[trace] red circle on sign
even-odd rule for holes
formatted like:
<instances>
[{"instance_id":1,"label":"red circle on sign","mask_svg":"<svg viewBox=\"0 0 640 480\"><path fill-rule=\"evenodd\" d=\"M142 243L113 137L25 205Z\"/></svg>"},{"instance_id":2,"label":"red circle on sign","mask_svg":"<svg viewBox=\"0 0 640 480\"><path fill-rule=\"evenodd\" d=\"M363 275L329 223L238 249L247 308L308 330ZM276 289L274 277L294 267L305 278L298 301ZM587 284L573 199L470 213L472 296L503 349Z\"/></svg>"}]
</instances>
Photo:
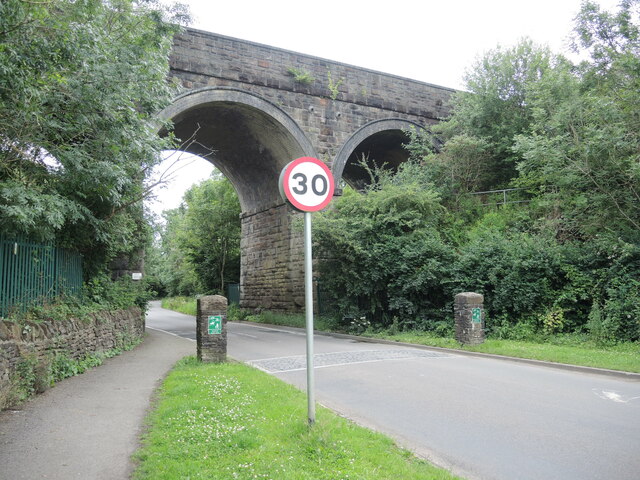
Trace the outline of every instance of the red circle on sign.
<instances>
[{"instance_id":1,"label":"red circle on sign","mask_svg":"<svg viewBox=\"0 0 640 480\"><path fill-rule=\"evenodd\" d=\"M287 164L281 173L279 185L283 198L289 201L294 208L307 212L313 212L322 210L329 204L332 199L335 187L333 176L328 167L321 161L312 157L301 157Z\"/></svg>"}]
</instances>

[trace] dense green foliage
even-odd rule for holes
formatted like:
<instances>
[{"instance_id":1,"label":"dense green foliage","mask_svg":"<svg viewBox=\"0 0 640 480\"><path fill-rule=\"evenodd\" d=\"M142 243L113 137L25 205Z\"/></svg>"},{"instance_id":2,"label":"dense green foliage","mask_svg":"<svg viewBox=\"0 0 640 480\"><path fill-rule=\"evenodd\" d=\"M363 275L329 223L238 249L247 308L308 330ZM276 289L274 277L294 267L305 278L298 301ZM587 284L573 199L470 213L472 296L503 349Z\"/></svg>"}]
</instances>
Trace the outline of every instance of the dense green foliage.
<instances>
[{"instance_id":1,"label":"dense green foliage","mask_svg":"<svg viewBox=\"0 0 640 480\"><path fill-rule=\"evenodd\" d=\"M342 313L348 317L359 317L364 314L380 325L388 325L396 315L403 320L420 318L442 310L448 302L447 279L450 275L448 265L454 258L438 232L444 212L437 194L426 184L420 183L420 165L405 163L396 176L390 176L378 171L379 182L363 195L348 189L328 213L318 217L314 227L318 258L322 259L319 268L323 291L329 292Z\"/></svg>"},{"instance_id":2,"label":"dense green foliage","mask_svg":"<svg viewBox=\"0 0 640 480\"><path fill-rule=\"evenodd\" d=\"M524 339L561 332L588 332L597 342L638 341L640 335L640 1L624 0L616 14L604 12L591 2L585 2L576 21L575 45L591 57L577 65L526 40L511 49L498 48L479 60L467 77L468 91L454 95L452 117L433 129L445 145L435 153L432 139L418 132L410 132L411 161L401 167L395 179L380 173L364 195L346 194L317 221L316 236L321 261L322 287L332 296L340 317L366 319L375 327L416 327L426 330L450 331L452 296L466 290L484 294L489 330L494 336ZM471 191L520 187L529 202L498 207L482 206Z\"/></svg>"},{"instance_id":3,"label":"dense green foliage","mask_svg":"<svg viewBox=\"0 0 640 480\"><path fill-rule=\"evenodd\" d=\"M16 311L10 312L6 319L20 324L62 321L71 318L82 321L90 321L93 313L106 310L123 310L133 307L138 307L144 311L153 294L146 281L134 281L130 278L125 276L114 280L105 274L95 276L83 285L82 296L63 296L45 300L22 311Z\"/></svg>"},{"instance_id":4,"label":"dense green foliage","mask_svg":"<svg viewBox=\"0 0 640 480\"><path fill-rule=\"evenodd\" d=\"M143 247L149 235L142 209L142 200L149 191L145 181L159 158L159 152L173 145L172 137L160 139L154 114L169 103L177 90L167 82L168 56L181 11L164 7L152 0L95 0L30 2L25 0L5 0L0 5L0 228L5 232L23 234L35 240L53 240L60 245L78 250L84 255L85 277L91 278L104 272L112 258L133 256Z\"/></svg>"},{"instance_id":5,"label":"dense green foliage","mask_svg":"<svg viewBox=\"0 0 640 480\"><path fill-rule=\"evenodd\" d=\"M214 173L212 178L193 186L185 195L183 204L179 208L165 212L166 224L161 227L160 242L147 265L156 289L161 293L172 295L189 295L211 293L224 293L226 284L239 282L240 270L240 204L234 188L226 178Z\"/></svg>"}]
</instances>

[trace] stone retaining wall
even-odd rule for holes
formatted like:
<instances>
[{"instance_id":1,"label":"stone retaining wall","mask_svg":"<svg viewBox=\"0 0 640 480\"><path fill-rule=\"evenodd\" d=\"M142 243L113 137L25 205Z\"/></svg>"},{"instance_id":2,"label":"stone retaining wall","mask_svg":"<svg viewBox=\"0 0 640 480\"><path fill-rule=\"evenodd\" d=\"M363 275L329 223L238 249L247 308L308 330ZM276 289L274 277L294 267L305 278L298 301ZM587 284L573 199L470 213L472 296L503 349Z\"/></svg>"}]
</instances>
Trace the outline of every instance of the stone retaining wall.
<instances>
[{"instance_id":1,"label":"stone retaining wall","mask_svg":"<svg viewBox=\"0 0 640 480\"><path fill-rule=\"evenodd\" d=\"M5 407L4 402L9 392L18 364L27 358L39 365L48 365L56 355L63 355L71 359L78 360L85 358L89 354L98 353L121 347L130 342L141 339L144 334L145 319L144 312L137 307L126 310L91 314L87 320L70 319L65 321L21 324L0 320L0 410Z\"/></svg>"}]
</instances>

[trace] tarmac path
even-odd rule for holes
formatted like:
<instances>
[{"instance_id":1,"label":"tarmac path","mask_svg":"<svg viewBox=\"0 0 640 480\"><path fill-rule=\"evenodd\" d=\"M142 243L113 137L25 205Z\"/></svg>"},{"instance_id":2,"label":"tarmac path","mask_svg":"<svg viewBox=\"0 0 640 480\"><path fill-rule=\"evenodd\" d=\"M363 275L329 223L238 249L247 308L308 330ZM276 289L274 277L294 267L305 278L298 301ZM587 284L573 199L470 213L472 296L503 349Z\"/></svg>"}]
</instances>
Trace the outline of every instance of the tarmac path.
<instances>
[{"instance_id":1,"label":"tarmac path","mask_svg":"<svg viewBox=\"0 0 640 480\"><path fill-rule=\"evenodd\" d=\"M0 480L68 480L72 479L93 480L124 480L129 478L135 466L130 458L138 447L146 415L155 390L172 366L182 357L195 354L195 343L186 339L149 329L144 342L133 350L107 360L100 366L77 376L63 380L41 395L35 397L16 410L0 412Z\"/></svg>"}]
</instances>

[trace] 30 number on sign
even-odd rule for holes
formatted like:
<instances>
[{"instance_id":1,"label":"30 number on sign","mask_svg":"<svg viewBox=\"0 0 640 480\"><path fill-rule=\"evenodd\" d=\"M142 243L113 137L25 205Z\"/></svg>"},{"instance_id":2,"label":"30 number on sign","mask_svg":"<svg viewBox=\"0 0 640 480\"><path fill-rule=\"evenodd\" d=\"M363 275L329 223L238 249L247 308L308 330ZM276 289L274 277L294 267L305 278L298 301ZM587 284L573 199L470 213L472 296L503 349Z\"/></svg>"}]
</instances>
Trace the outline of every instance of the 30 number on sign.
<instances>
[{"instance_id":1,"label":"30 number on sign","mask_svg":"<svg viewBox=\"0 0 640 480\"><path fill-rule=\"evenodd\" d=\"M326 177L317 173L310 181L312 193L319 197L326 195L328 188L328 181ZM306 195L308 190L308 179L304 173L297 173L291 177L296 181L298 185L291 187L293 193L301 196Z\"/></svg>"},{"instance_id":2,"label":"30 number on sign","mask_svg":"<svg viewBox=\"0 0 640 480\"><path fill-rule=\"evenodd\" d=\"M279 184L282 197L289 202L298 210L309 212L319 211L326 207L332 199L335 187L333 177L328 167L321 161L312 157L301 157L291 162L282 170Z\"/></svg>"}]
</instances>

